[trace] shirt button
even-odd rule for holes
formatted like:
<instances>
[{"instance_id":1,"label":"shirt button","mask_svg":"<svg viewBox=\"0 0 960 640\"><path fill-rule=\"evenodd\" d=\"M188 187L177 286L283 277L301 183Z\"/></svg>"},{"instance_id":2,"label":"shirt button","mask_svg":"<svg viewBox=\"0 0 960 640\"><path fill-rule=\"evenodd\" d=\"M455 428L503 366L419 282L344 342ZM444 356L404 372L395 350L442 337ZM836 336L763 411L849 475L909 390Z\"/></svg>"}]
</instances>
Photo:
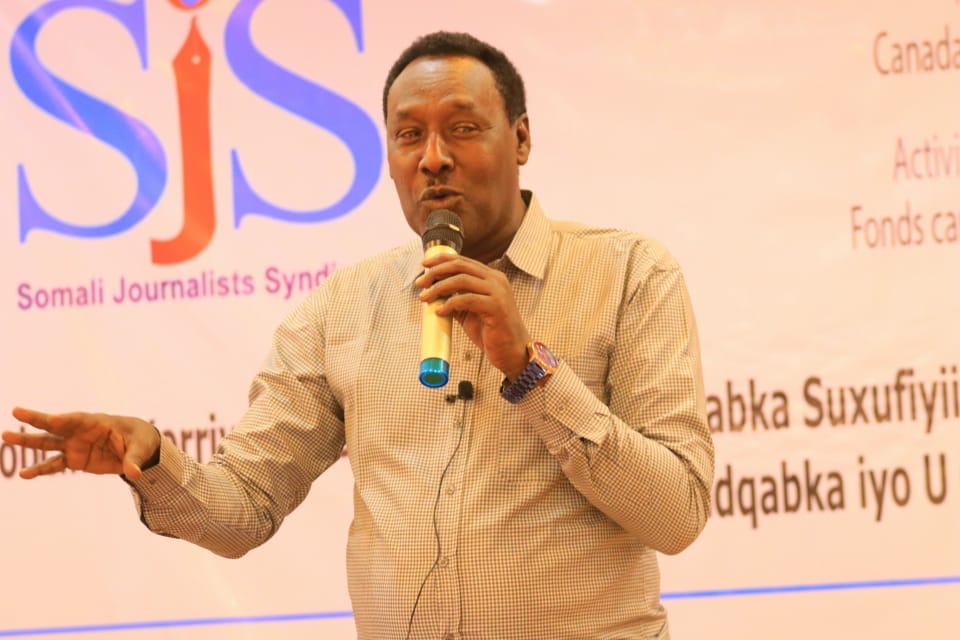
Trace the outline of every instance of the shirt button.
<instances>
[{"instance_id":1,"label":"shirt button","mask_svg":"<svg viewBox=\"0 0 960 640\"><path fill-rule=\"evenodd\" d=\"M438 564L441 568L445 568L449 563L449 559L446 557L444 557L440 559Z\"/></svg>"},{"instance_id":2,"label":"shirt button","mask_svg":"<svg viewBox=\"0 0 960 640\"><path fill-rule=\"evenodd\" d=\"M452 495L456 493L456 487L455 485L451 485L447 487L446 492L448 495Z\"/></svg>"},{"instance_id":3,"label":"shirt button","mask_svg":"<svg viewBox=\"0 0 960 640\"><path fill-rule=\"evenodd\" d=\"M470 362L473 358L473 352L468 350L464 352L463 357L466 362Z\"/></svg>"},{"instance_id":4,"label":"shirt button","mask_svg":"<svg viewBox=\"0 0 960 640\"><path fill-rule=\"evenodd\" d=\"M443 640L459 640L461 636L460 635L459 633L448 633L443 636Z\"/></svg>"}]
</instances>

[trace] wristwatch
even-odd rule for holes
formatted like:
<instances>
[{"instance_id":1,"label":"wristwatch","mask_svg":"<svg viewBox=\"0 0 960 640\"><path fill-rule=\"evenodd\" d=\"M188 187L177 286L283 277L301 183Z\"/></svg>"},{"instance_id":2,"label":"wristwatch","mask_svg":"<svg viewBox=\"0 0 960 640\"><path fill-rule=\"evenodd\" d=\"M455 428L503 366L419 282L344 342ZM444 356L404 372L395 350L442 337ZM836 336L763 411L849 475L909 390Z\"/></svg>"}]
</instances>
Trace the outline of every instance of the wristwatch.
<instances>
[{"instance_id":1,"label":"wristwatch","mask_svg":"<svg viewBox=\"0 0 960 640\"><path fill-rule=\"evenodd\" d=\"M544 344L534 341L527 344L529 363L515 381L511 382L505 378L501 386L500 393L503 398L512 403L517 403L542 380L554 373L558 365L557 359Z\"/></svg>"}]
</instances>

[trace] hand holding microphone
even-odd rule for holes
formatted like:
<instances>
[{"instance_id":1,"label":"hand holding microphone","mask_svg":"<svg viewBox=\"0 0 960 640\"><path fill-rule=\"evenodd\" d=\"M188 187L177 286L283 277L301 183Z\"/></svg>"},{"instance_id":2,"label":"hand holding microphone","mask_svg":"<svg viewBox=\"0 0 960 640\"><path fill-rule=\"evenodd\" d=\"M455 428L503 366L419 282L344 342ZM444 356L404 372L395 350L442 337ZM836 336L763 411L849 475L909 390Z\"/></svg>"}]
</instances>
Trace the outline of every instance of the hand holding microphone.
<instances>
[{"instance_id":1,"label":"hand holding microphone","mask_svg":"<svg viewBox=\"0 0 960 640\"><path fill-rule=\"evenodd\" d=\"M509 280L504 272L460 254L463 244L460 221L456 214L447 210L437 210L429 215L422 238L425 251L424 261L427 271L417 279L417 285L423 288L420 299L424 300L420 382L429 387L443 387L449 379L452 318L456 318L469 339L480 348L486 361L512 381L523 372L529 361L527 346L531 339L513 296Z\"/></svg>"}]
</instances>

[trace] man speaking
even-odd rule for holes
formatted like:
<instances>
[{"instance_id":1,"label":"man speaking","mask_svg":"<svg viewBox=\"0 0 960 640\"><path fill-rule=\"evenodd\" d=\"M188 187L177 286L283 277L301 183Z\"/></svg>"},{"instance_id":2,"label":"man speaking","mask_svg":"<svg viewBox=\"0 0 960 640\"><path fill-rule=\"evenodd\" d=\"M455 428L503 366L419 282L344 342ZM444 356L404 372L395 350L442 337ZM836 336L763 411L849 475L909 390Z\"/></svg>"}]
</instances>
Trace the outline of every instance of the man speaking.
<instances>
[{"instance_id":1,"label":"man speaking","mask_svg":"<svg viewBox=\"0 0 960 640\"><path fill-rule=\"evenodd\" d=\"M418 39L400 56L386 78L383 101L389 171L408 225L421 236L435 210L453 212L462 233L462 250L424 253L420 239L338 271L309 295L276 329L269 360L252 383L250 408L209 464L197 464L141 419L100 414L47 414L17 408L13 414L42 433L3 433L7 442L60 453L21 473L26 479L71 468L96 473L122 473L133 488L143 521L153 531L193 542L224 556L237 557L267 540L306 495L312 482L347 450L355 481L354 512L347 549L348 579L359 638L669 638L666 614L660 603L656 552L678 553L696 538L707 521L714 451L706 422L698 337L685 282L677 264L659 243L634 233L551 222L530 191L520 190L519 171L531 152L531 131L521 78L502 52L468 35L440 32ZM423 304L452 319L446 388L431 388L419 380Z\"/></svg>"}]
</instances>

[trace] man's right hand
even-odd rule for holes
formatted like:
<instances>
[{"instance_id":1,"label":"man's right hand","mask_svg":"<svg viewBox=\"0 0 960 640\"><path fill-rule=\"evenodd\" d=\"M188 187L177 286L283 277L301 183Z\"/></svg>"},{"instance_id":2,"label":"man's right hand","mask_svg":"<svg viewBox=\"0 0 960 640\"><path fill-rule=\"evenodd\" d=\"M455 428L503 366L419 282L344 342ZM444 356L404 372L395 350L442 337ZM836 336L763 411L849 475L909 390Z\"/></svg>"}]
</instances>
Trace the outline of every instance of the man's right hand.
<instances>
[{"instance_id":1,"label":"man's right hand","mask_svg":"<svg viewBox=\"0 0 960 640\"><path fill-rule=\"evenodd\" d=\"M67 468L97 474L122 474L131 481L140 480L142 465L158 451L161 442L158 430L151 424L138 418L86 413L47 414L19 407L12 410L15 418L46 433L3 432L2 441L40 451L53 451L61 454L21 470L19 475L26 479L62 472Z\"/></svg>"}]
</instances>

